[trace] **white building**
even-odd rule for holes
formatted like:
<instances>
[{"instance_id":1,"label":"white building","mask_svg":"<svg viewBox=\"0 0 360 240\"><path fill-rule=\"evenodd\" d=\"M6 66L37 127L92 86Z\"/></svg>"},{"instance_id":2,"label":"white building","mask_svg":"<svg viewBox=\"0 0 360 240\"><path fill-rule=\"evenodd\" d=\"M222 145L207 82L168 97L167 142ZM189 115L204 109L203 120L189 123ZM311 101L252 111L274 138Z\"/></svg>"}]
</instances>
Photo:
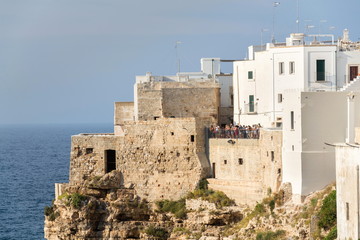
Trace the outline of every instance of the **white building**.
<instances>
[{"instance_id":1,"label":"white building","mask_svg":"<svg viewBox=\"0 0 360 240\"><path fill-rule=\"evenodd\" d=\"M252 125L258 123L265 127L273 127L282 128L283 132L282 154L283 174L283 182L291 182L294 201L300 201L301 197L320 189L335 180L335 157L334 148L328 146L324 143L343 142L348 138L346 129L348 124L346 112L347 106L346 94L360 86L359 70L360 62L360 44L350 42L348 38L348 32L344 31L343 39L335 43L332 36L331 41L318 42L315 37L308 43L304 34L293 34L283 43L269 44L259 47L249 46L249 59L234 62L234 121L239 124ZM330 35L318 35L322 37L331 37Z\"/></svg>"},{"instance_id":2,"label":"white building","mask_svg":"<svg viewBox=\"0 0 360 240\"><path fill-rule=\"evenodd\" d=\"M339 240L354 239L360 239L360 176L359 172L360 160L360 106L360 92L353 92L348 94L347 113L347 135L348 135L346 143L336 144L336 178L337 200L337 232Z\"/></svg>"},{"instance_id":3,"label":"white building","mask_svg":"<svg viewBox=\"0 0 360 240\"><path fill-rule=\"evenodd\" d=\"M360 58L359 45L351 45L345 32L343 40L336 44L333 40L320 42L316 41L316 37L312 42L306 42L306 35L302 34L293 34L287 39L285 43L267 44L266 46L249 46L249 59L241 61L234 61L234 122L242 124L251 125L256 123L260 123L266 127L281 127L282 123L283 94L285 90L290 89L301 91L337 91L345 85L349 83L358 76L360 64Z\"/></svg>"},{"instance_id":4,"label":"white building","mask_svg":"<svg viewBox=\"0 0 360 240\"><path fill-rule=\"evenodd\" d=\"M200 62L201 64L201 72L180 72L175 76L153 76L150 72L143 76L136 76L135 90L136 88L136 83L151 82L181 82L198 81L202 82L206 81L215 82L219 83L220 87L220 99L219 120L221 125L228 124L233 122L233 73L221 73L221 62L233 62L233 60L222 60L219 58L201 58ZM137 92L135 91L135 111L137 107L136 96Z\"/></svg>"}]
</instances>

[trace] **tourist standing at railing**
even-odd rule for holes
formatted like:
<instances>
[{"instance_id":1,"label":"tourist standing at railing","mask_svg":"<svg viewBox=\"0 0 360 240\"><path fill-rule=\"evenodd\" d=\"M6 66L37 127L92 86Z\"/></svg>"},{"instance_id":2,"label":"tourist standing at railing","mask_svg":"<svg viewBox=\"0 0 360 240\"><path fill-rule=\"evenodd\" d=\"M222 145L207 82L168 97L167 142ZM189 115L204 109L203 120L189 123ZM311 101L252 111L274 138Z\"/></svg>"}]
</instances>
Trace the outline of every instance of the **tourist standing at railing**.
<instances>
[{"instance_id":1,"label":"tourist standing at railing","mask_svg":"<svg viewBox=\"0 0 360 240\"><path fill-rule=\"evenodd\" d=\"M259 139L260 137L260 128L263 127L259 124L249 125L244 125L234 126L231 124L227 125L225 125L225 127L216 126L216 127L212 126L208 129L210 138L232 138L239 139L237 138L252 139Z\"/></svg>"},{"instance_id":2,"label":"tourist standing at railing","mask_svg":"<svg viewBox=\"0 0 360 240\"><path fill-rule=\"evenodd\" d=\"M210 138L214 138L215 136L215 127L214 129L213 125L211 125L209 130L210 134Z\"/></svg>"}]
</instances>

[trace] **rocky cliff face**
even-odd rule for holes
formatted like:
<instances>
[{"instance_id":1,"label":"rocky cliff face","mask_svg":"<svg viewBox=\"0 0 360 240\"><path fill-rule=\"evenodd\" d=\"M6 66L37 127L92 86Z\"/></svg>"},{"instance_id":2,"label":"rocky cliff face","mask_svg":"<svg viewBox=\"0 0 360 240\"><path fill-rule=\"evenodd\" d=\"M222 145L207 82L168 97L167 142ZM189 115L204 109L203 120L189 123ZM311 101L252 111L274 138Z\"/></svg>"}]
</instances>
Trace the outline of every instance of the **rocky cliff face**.
<instances>
[{"instance_id":1,"label":"rocky cliff face","mask_svg":"<svg viewBox=\"0 0 360 240\"><path fill-rule=\"evenodd\" d=\"M68 185L64 187L63 194L56 199L51 207L45 208L45 238L49 240L106 239L199 239L203 240L258 239L315 239L322 234L317 226L316 213L320 206L323 198L331 188L315 193L307 198L303 205L293 205L285 189L276 194L269 194L268 198L251 210L243 206L228 206L234 204L223 193L205 189L198 189L191 193L185 198L178 201L171 201L165 200L155 203L150 203L145 199L141 199L136 195L136 191L130 187L126 188L117 188L112 185L111 177L105 177L98 180L90 182L85 186ZM272 238L264 238L269 235Z\"/></svg>"}]
</instances>

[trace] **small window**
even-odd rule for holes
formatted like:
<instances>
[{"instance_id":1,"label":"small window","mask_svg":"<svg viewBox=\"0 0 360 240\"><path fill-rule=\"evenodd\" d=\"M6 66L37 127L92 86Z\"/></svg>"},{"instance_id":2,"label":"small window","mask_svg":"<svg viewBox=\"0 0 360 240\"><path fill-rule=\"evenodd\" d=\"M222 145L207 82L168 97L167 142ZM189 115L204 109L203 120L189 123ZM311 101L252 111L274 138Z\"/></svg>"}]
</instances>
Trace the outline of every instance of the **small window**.
<instances>
[{"instance_id":1,"label":"small window","mask_svg":"<svg viewBox=\"0 0 360 240\"><path fill-rule=\"evenodd\" d=\"M290 122L291 120L291 130L294 130L294 111L291 111L291 115L290 118L291 116Z\"/></svg>"},{"instance_id":2,"label":"small window","mask_svg":"<svg viewBox=\"0 0 360 240\"><path fill-rule=\"evenodd\" d=\"M292 151L294 151L294 145L292 145Z\"/></svg>"},{"instance_id":3,"label":"small window","mask_svg":"<svg viewBox=\"0 0 360 240\"><path fill-rule=\"evenodd\" d=\"M253 71L248 71L248 79L253 79Z\"/></svg>"},{"instance_id":4,"label":"small window","mask_svg":"<svg viewBox=\"0 0 360 240\"><path fill-rule=\"evenodd\" d=\"M243 165L243 158L239 158L238 161L239 165Z\"/></svg>"},{"instance_id":5,"label":"small window","mask_svg":"<svg viewBox=\"0 0 360 240\"><path fill-rule=\"evenodd\" d=\"M349 215L349 204L350 203L346 202L346 220L349 220L350 216Z\"/></svg>"},{"instance_id":6,"label":"small window","mask_svg":"<svg viewBox=\"0 0 360 240\"><path fill-rule=\"evenodd\" d=\"M282 103L283 98L282 100L282 94L280 92L278 95L278 103Z\"/></svg>"},{"instance_id":7,"label":"small window","mask_svg":"<svg viewBox=\"0 0 360 240\"><path fill-rule=\"evenodd\" d=\"M224 164L226 165L227 164L227 160L224 160Z\"/></svg>"},{"instance_id":8,"label":"small window","mask_svg":"<svg viewBox=\"0 0 360 240\"><path fill-rule=\"evenodd\" d=\"M93 148L86 148L86 154L90 154L93 153Z\"/></svg>"},{"instance_id":9,"label":"small window","mask_svg":"<svg viewBox=\"0 0 360 240\"><path fill-rule=\"evenodd\" d=\"M281 174L281 168L278 169L278 174Z\"/></svg>"},{"instance_id":10,"label":"small window","mask_svg":"<svg viewBox=\"0 0 360 240\"><path fill-rule=\"evenodd\" d=\"M274 151L271 151L271 160L273 163L275 156L274 155Z\"/></svg>"},{"instance_id":11,"label":"small window","mask_svg":"<svg viewBox=\"0 0 360 240\"><path fill-rule=\"evenodd\" d=\"M317 60L316 63L316 81L325 81L325 60Z\"/></svg>"},{"instance_id":12,"label":"small window","mask_svg":"<svg viewBox=\"0 0 360 240\"><path fill-rule=\"evenodd\" d=\"M156 120L160 117L156 116L155 115L154 120Z\"/></svg>"},{"instance_id":13,"label":"small window","mask_svg":"<svg viewBox=\"0 0 360 240\"><path fill-rule=\"evenodd\" d=\"M191 135L191 142L194 142L195 140L195 136L193 135Z\"/></svg>"},{"instance_id":14,"label":"small window","mask_svg":"<svg viewBox=\"0 0 360 240\"><path fill-rule=\"evenodd\" d=\"M291 74L295 74L295 62L290 62L289 65L289 73Z\"/></svg>"},{"instance_id":15,"label":"small window","mask_svg":"<svg viewBox=\"0 0 360 240\"><path fill-rule=\"evenodd\" d=\"M280 75L284 74L284 62L279 62L279 73Z\"/></svg>"},{"instance_id":16,"label":"small window","mask_svg":"<svg viewBox=\"0 0 360 240\"><path fill-rule=\"evenodd\" d=\"M174 134L174 132L171 132L172 137Z\"/></svg>"},{"instance_id":17,"label":"small window","mask_svg":"<svg viewBox=\"0 0 360 240\"><path fill-rule=\"evenodd\" d=\"M170 116L170 118L175 118L175 116Z\"/></svg>"}]
</instances>

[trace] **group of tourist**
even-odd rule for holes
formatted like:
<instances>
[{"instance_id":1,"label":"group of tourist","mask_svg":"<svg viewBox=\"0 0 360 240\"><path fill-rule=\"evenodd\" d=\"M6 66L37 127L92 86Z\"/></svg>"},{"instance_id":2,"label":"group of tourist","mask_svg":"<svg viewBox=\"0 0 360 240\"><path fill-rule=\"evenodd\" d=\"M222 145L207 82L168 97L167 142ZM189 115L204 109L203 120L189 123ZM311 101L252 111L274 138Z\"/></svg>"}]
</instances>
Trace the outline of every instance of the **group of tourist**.
<instances>
[{"instance_id":1,"label":"group of tourist","mask_svg":"<svg viewBox=\"0 0 360 240\"><path fill-rule=\"evenodd\" d=\"M209 136L212 138L247 138L258 139L260 135L260 131L261 125L259 124L255 124L251 126L249 125L236 125L228 124L230 125L225 125L225 127L215 126L217 127L211 126L209 129Z\"/></svg>"}]
</instances>

